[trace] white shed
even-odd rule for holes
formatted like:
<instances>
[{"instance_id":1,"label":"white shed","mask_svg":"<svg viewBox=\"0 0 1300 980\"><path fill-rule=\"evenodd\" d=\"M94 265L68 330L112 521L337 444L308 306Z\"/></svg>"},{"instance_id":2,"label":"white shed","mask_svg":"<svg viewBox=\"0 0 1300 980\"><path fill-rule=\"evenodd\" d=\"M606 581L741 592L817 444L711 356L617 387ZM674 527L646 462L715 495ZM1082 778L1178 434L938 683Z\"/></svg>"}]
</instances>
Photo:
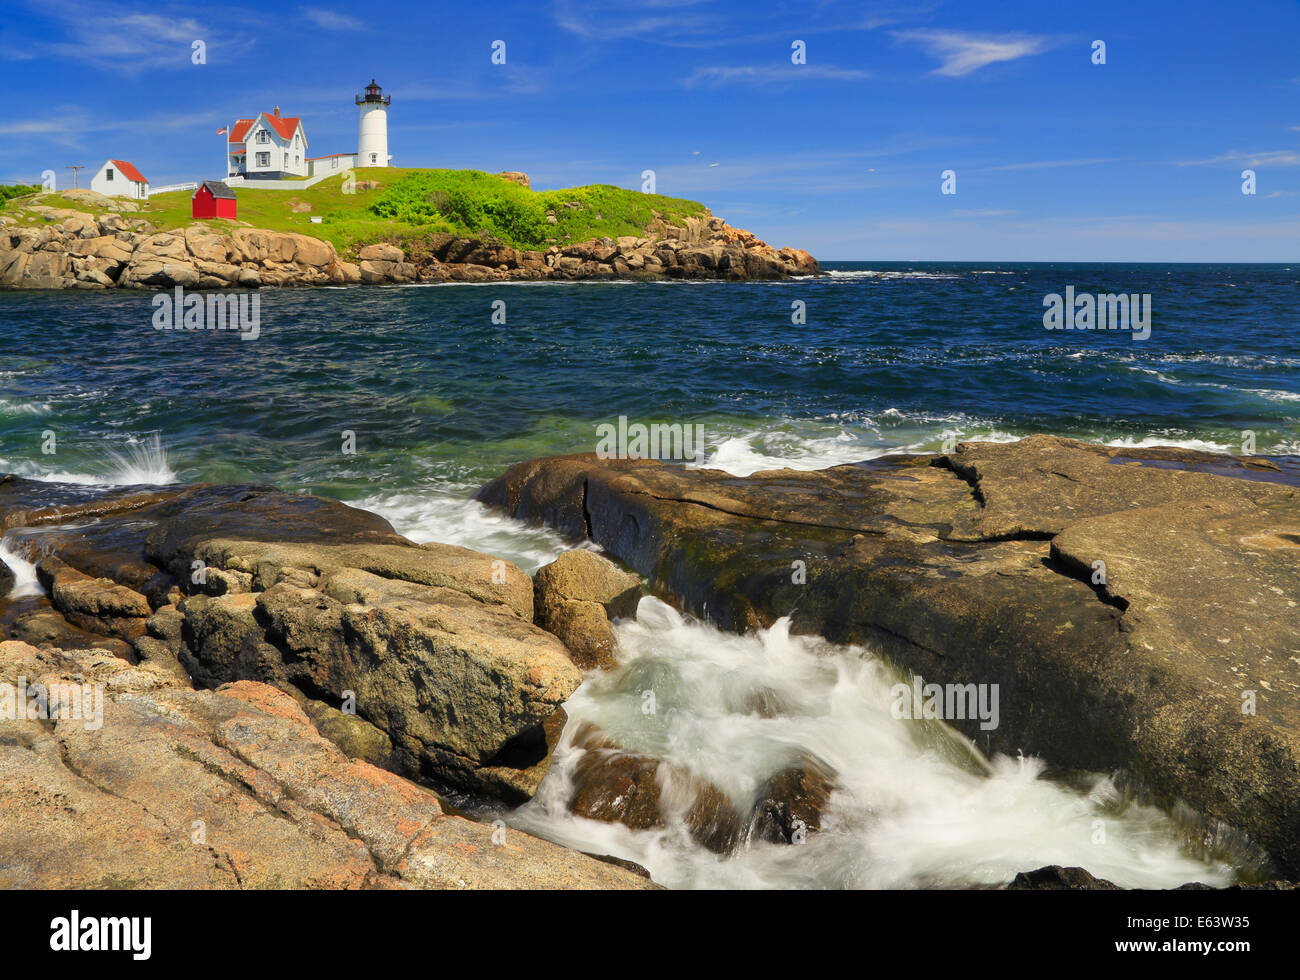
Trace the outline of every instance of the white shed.
<instances>
[{"instance_id":1,"label":"white shed","mask_svg":"<svg viewBox=\"0 0 1300 980\"><path fill-rule=\"evenodd\" d=\"M121 160L109 159L99 169L91 180L90 190L109 196L121 196L141 200L149 199L149 182L132 163Z\"/></svg>"}]
</instances>

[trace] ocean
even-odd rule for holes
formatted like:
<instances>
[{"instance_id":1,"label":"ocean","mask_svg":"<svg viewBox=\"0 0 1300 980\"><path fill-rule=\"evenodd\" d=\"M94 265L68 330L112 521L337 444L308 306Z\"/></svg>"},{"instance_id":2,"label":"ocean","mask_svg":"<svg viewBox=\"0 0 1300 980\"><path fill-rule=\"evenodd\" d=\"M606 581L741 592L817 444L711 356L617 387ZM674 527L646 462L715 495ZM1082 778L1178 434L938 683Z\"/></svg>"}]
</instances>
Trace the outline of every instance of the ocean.
<instances>
[{"instance_id":1,"label":"ocean","mask_svg":"<svg viewBox=\"0 0 1300 980\"><path fill-rule=\"evenodd\" d=\"M596 449L598 425L619 420L703 426L706 464L740 475L781 466L812 469L903 451L934 451L956 440L1010 440L1041 431L1124 446L1174 445L1227 453L1300 457L1300 265L825 263L822 278L781 282L547 283L330 288L262 292L259 335L154 330L151 292L0 293L0 472L87 485L188 482L255 482L334 497L383 514L408 537L466 545L514 560L530 573L566 546L556 535L491 514L470 499L477 487L520 459ZM1178 820L1125 799L1102 773L1085 789L1043 780L1041 760L955 761L918 736L902 737L878 710L891 675L870 651L836 648L774 630L752 637L727 637L648 598L637 621L620 626L626 664L610 675L592 675L575 696L571 716L595 720L626 707L625 676L653 662L688 679L699 697L746 663L808 711L762 731L722 702L703 702L679 716L683 729L662 746L724 779L740 770L751 781L776 764L773 746L806 745L849 774L818 844L800 859L762 848L722 863L670 828L636 833L569 817L562 806L571 751L563 746L539 798L507 819L554 839L639 861L669 885L844 886L990 885L1044 864L1079 864L1122 884L1165 887L1193 879L1226 884L1251 862L1227 842L1193 843ZM1150 332L1044 329L1045 296L1079 293L1150 295ZM1100 850L1087 834L1100 813L1120 828Z\"/></svg>"}]
</instances>

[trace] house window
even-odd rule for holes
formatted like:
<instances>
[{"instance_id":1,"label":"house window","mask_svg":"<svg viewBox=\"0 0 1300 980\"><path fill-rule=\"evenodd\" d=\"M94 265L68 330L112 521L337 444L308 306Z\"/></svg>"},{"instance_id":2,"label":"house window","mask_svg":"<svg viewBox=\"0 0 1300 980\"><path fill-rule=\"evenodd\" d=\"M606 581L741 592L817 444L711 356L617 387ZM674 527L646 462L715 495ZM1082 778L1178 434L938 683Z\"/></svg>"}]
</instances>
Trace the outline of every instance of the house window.
<instances>
[{"instance_id":1,"label":"house window","mask_svg":"<svg viewBox=\"0 0 1300 980\"><path fill-rule=\"evenodd\" d=\"M259 130L257 136L257 143L265 143L269 142L269 133L265 130Z\"/></svg>"},{"instance_id":2,"label":"house window","mask_svg":"<svg viewBox=\"0 0 1300 980\"><path fill-rule=\"evenodd\" d=\"M338 163L338 158L331 158L331 169L337 169Z\"/></svg>"},{"instance_id":3,"label":"house window","mask_svg":"<svg viewBox=\"0 0 1300 980\"><path fill-rule=\"evenodd\" d=\"M299 167L301 162L301 158L299 156L295 156L294 161L295 167Z\"/></svg>"},{"instance_id":4,"label":"house window","mask_svg":"<svg viewBox=\"0 0 1300 980\"><path fill-rule=\"evenodd\" d=\"M270 155L269 152L258 152L256 155L257 166L261 168L270 167L269 159Z\"/></svg>"},{"instance_id":5,"label":"house window","mask_svg":"<svg viewBox=\"0 0 1300 980\"><path fill-rule=\"evenodd\" d=\"M114 170L110 168L106 170L106 175L105 179L108 181L112 181L114 178Z\"/></svg>"}]
</instances>

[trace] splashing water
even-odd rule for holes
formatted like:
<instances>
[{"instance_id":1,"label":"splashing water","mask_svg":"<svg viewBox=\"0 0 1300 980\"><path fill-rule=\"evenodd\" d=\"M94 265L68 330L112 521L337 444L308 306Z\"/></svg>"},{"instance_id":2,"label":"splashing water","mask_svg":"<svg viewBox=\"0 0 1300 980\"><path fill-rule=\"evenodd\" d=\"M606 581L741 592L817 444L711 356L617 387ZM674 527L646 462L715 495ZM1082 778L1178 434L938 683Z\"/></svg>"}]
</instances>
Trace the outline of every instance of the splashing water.
<instances>
[{"instance_id":1,"label":"splashing water","mask_svg":"<svg viewBox=\"0 0 1300 980\"><path fill-rule=\"evenodd\" d=\"M419 543L435 542L466 547L511 561L531 575L542 565L554 560L560 553L573 547L565 538L548 528L527 526L463 495L463 490L431 489L415 493L382 493L356 501L353 505L377 514L389 520L397 532Z\"/></svg>"},{"instance_id":2,"label":"splashing water","mask_svg":"<svg viewBox=\"0 0 1300 980\"><path fill-rule=\"evenodd\" d=\"M1046 763L1036 759L984 758L942 722L898 720L891 714L891 689L901 676L863 648L838 646L816 638L791 636L785 619L761 633L738 637L689 619L654 598L642 599L636 621L617 625L621 665L609 673L591 673L565 706L570 718L548 774L534 800L505 818L519 828L595 854L607 853L638 862L660 883L673 887L799 888L988 887L1044 865L1080 866L1123 887L1168 888L1192 881L1225 886L1236 878L1228 860L1196 858L1185 848L1179 827L1161 811L1124 800L1109 779L1097 775L1083 792L1041 777ZM680 818L667 817L665 827L641 831L575 816L567 810L581 749L572 738L585 721L597 726L622 748L673 762L712 782L746 815L763 781L807 753L836 770L836 788L819 829L798 846L754 841L724 858L694 843ZM646 690L654 691L655 713L644 713ZM759 702L777 710L756 711Z\"/></svg>"},{"instance_id":3,"label":"splashing water","mask_svg":"<svg viewBox=\"0 0 1300 980\"><path fill-rule=\"evenodd\" d=\"M90 473L47 469L32 461L26 460L13 462L0 458L0 471L35 481L99 487L119 487L144 485L163 486L177 482L177 475L170 466L167 452L158 433L142 439L130 437L125 454L109 447L105 452L108 462L105 473Z\"/></svg>"},{"instance_id":4,"label":"splashing water","mask_svg":"<svg viewBox=\"0 0 1300 980\"><path fill-rule=\"evenodd\" d=\"M45 594L37 579L35 565L22 553L14 547L15 541L12 532L0 539L0 562L8 566L15 576L15 582L7 596L0 596L0 598L14 599Z\"/></svg>"},{"instance_id":5,"label":"splashing water","mask_svg":"<svg viewBox=\"0 0 1300 980\"><path fill-rule=\"evenodd\" d=\"M111 484L117 486L146 485L166 485L176 482L176 474L170 467L166 451L162 444L160 435L156 433L144 440L132 439L128 444L128 453L124 455L112 449L106 451L115 466L108 476Z\"/></svg>"}]
</instances>

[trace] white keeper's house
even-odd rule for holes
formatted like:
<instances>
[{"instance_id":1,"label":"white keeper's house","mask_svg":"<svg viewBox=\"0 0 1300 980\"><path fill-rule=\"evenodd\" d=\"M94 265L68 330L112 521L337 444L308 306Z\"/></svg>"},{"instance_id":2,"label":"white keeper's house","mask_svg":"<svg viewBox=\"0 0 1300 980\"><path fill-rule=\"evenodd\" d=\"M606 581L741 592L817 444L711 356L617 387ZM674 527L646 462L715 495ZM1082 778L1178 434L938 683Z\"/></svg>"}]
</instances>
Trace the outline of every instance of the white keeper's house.
<instances>
[{"instance_id":1,"label":"white keeper's house","mask_svg":"<svg viewBox=\"0 0 1300 980\"><path fill-rule=\"evenodd\" d=\"M109 196L118 196L141 200L149 199L149 182L129 161L108 159L91 178L90 190Z\"/></svg>"},{"instance_id":2,"label":"white keeper's house","mask_svg":"<svg viewBox=\"0 0 1300 980\"><path fill-rule=\"evenodd\" d=\"M255 119L238 119L228 134L228 176L242 176L253 179L281 179L287 177L305 177L309 175L307 152L308 143L300 117L282 117L278 105L271 113L260 113Z\"/></svg>"}]
</instances>

